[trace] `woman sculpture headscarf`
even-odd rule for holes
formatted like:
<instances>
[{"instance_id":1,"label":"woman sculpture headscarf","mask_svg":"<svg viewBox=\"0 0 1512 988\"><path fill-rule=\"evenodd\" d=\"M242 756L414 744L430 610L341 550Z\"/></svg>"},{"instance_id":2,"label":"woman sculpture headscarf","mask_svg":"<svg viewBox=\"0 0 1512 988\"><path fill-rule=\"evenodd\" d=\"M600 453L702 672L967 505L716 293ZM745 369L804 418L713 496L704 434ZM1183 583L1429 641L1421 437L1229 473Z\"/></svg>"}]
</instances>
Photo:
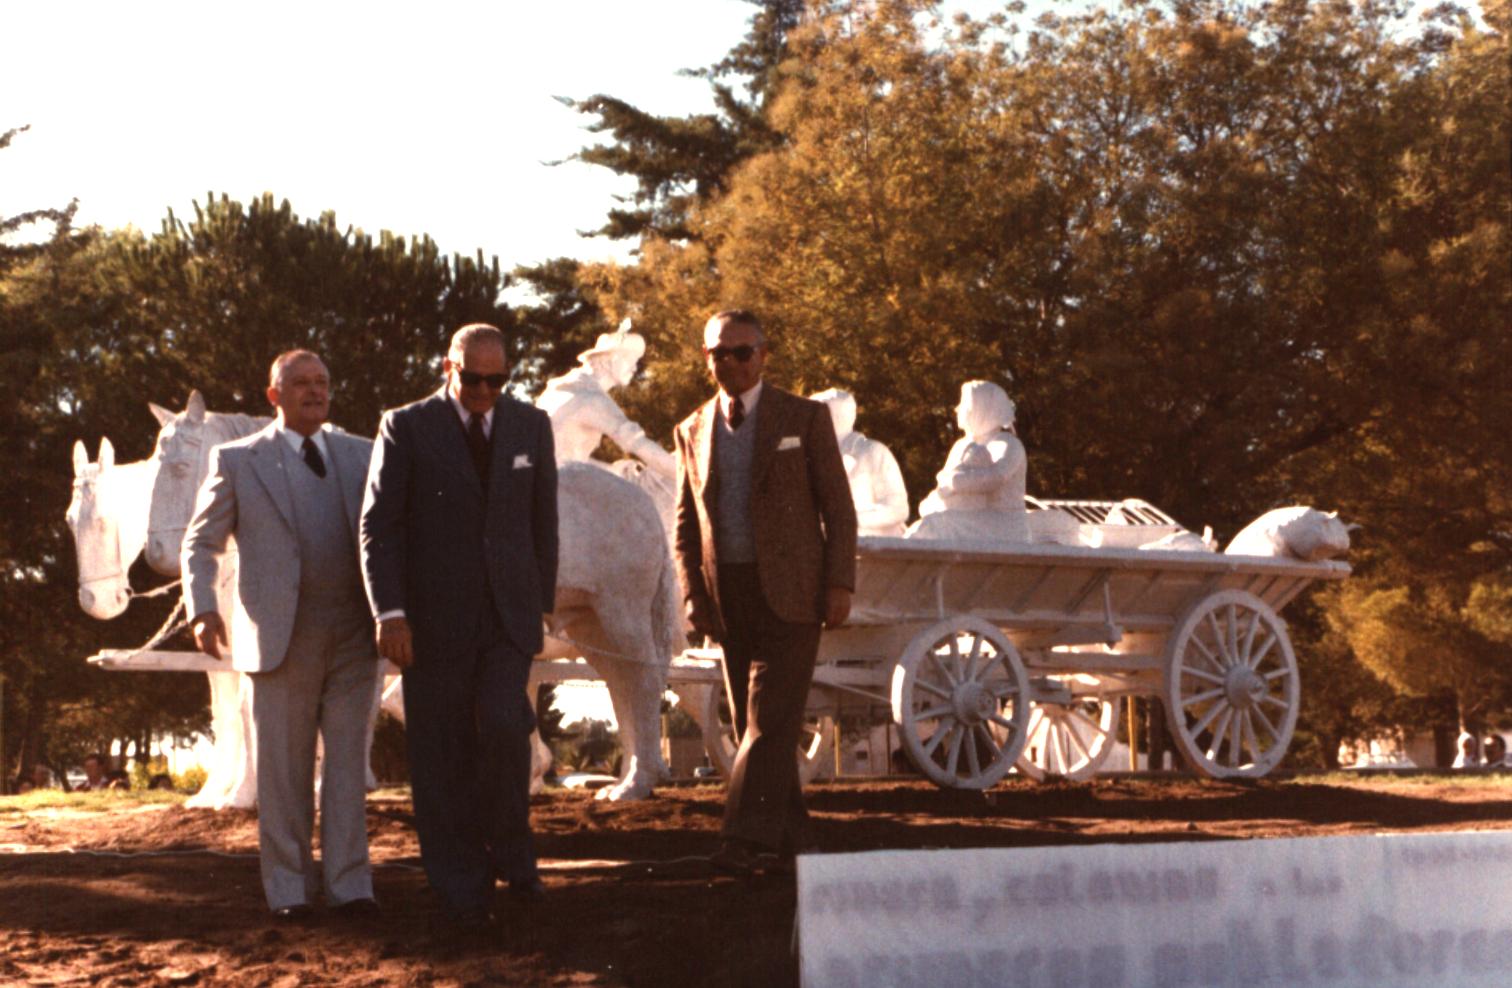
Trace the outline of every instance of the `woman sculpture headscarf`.
<instances>
[{"instance_id":1,"label":"woman sculpture headscarf","mask_svg":"<svg viewBox=\"0 0 1512 988\"><path fill-rule=\"evenodd\" d=\"M1014 433L1015 406L1001 386L987 381L970 381L962 386L956 419L964 435L955 442L937 479L937 488L920 504L920 521L907 533L914 538L988 539L998 541L1029 542L1025 505L1027 459L1024 447Z\"/></svg>"}]
</instances>

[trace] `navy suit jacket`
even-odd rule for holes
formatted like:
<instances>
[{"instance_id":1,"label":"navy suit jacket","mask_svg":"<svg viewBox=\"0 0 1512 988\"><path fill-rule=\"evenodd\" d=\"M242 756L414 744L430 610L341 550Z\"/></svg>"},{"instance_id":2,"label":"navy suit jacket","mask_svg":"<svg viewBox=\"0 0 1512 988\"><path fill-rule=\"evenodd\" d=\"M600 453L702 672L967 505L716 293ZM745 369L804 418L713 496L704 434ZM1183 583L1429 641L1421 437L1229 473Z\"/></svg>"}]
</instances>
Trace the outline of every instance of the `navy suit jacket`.
<instances>
[{"instance_id":1,"label":"navy suit jacket","mask_svg":"<svg viewBox=\"0 0 1512 988\"><path fill-rule=\"evenodd\" d=\"M485 492L469 453L464 429L444 390L384 414L370 465L360 525L363 576L374 616L402 608L412 629L416 666L447 661L447 656L475 647L486 607L493 607L511 644L527 656L542 650L542 616L554 609L558 551L556 466L550 419L540 410L504 395L496 402L492 421L489 483Z\"/></svg>"}]
</instances>

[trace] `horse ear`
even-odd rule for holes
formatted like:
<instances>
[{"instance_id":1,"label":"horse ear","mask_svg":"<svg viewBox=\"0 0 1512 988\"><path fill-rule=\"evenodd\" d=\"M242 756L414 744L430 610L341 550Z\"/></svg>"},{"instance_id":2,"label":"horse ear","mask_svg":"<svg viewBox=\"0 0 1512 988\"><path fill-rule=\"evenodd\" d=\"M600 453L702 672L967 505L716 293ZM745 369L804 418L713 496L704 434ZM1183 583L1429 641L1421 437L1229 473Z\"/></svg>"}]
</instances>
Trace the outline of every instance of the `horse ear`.
<instances>
[{"instance_id":1,"label":"horse ear","mask_svg":"<svg viewBox=\"0 0 1512 988\"><path fill-rule=\"evenodd\" d=\"M186 409L186 417L189 422L197 424L204 422L206 411L204 399L200 392L196 389L191 391Z\"/></svg>"},{"instance_id":2,"label":"horse ear","mask_svg":"<svg viewBox=\"0 0 1512 988\"><path fill-rule=\"evenodd\" d=\"M152 402L149 402L149 409L158 422L160 426L166 426L175 419L175 413Z\"/></svg>"},{"instance_id":3,"label":"horse ear","mask_svg":"<svg viewBox=\"0 0 1512 988\"><path fill-rule=\"evenodd\" d=\"M114 453L113 446L108 438L102 437L98 458L98 461L101 471L111 468L114 464Z\"/></svg>"},{"instance_id":4,"label":"horse ear","mask_svg":"<svg viewBox=\"0 0 1512 988\"><path fill-rule=\"evenodd\" d=\"M82 440L76 440L72 450L72 457L75 478L81 476L89 463L88 455Z\"/></svg>"}]
</instances>

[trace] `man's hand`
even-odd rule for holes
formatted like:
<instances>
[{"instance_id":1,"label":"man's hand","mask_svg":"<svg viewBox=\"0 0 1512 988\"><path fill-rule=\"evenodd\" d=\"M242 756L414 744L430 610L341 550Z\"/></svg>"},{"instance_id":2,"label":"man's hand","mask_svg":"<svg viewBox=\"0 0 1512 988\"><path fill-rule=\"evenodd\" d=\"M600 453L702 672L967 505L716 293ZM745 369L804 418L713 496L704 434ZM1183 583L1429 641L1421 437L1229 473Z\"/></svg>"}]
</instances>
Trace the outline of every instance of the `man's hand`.
<instances>
[{"instance_id":1,"label":"man's hand","mask_svg":"<svg viewBox=\"0 0 1512 988\"><path fill-rule=\"evenodd\" d=\"M828 629L835 629L844 625L850 613L852 600L852 591L841 587L828 587L826 594L826 610L824 627Z\"/></svg>"},{"instance_id":2,"label":"man's hand","mask_svg":"<svg viewBox=\"0 0 1512 988\"><path fill-rule=\"evenodd\" d=\"M228 643L224 624L218 613L211 611L197 616L192 623L191 628L196 646L199 650L217 660L222 660L220 646Z\"/></svg>"},{"instance_id":3,"label":"man's hand","mask_svg":"<svg viewBox=\"0 0 1512 988\"><path fill-rule=\"evenodd\" d=\"M411 632L406 617L393 617L379 623L376 630L376 638L378 651L381 657L391 662L400 669L405 669L413 664L414 659Z\"/></svg>"},{"instance_id":4,"label":"man's hand","mask_svg":"<svg viewBox=\"0 0 1512 988\"><path fill-rule=\"evenodd\" d=\"M701 598L694 597L687 601L685 607L685 613L688 622L695 634L707 637L714 637L716 629L710 611L710 604Z\"/></svg>"}]
</instances>

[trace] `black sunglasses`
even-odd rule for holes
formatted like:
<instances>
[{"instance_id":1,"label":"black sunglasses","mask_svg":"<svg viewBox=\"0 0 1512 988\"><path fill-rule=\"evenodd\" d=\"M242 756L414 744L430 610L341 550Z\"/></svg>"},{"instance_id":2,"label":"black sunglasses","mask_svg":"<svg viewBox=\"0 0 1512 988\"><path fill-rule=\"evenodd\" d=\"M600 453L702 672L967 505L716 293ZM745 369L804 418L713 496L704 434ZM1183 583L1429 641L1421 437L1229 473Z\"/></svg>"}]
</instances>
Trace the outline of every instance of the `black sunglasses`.
<instances>
[{"instance_id":1,"label":"black sunglasses","mask_svg":"<svg viewBox=\"0 0 1512 988\"><path fill-rule=\"evenodd\" d=\"M737 362L744 363L749 361L759 347L759 345L745 345L731 346L719 345L713 348L704 348L705 355L716 362L732 356Z\"/></svg>"},{"instance_id":2,"label":"black sunglasses","mask_svg":"<svg viewBox=\"0 0 1512 988\"><path fill-rule=\"evenodd\" d=\"M457 373L461 382L464 387L475 387L481 384L487 384L492 390L502 390L507 381L507 375L503 373L489 374L485 375L477 372L459 369Z\"/></svg>"}]
</instances>

